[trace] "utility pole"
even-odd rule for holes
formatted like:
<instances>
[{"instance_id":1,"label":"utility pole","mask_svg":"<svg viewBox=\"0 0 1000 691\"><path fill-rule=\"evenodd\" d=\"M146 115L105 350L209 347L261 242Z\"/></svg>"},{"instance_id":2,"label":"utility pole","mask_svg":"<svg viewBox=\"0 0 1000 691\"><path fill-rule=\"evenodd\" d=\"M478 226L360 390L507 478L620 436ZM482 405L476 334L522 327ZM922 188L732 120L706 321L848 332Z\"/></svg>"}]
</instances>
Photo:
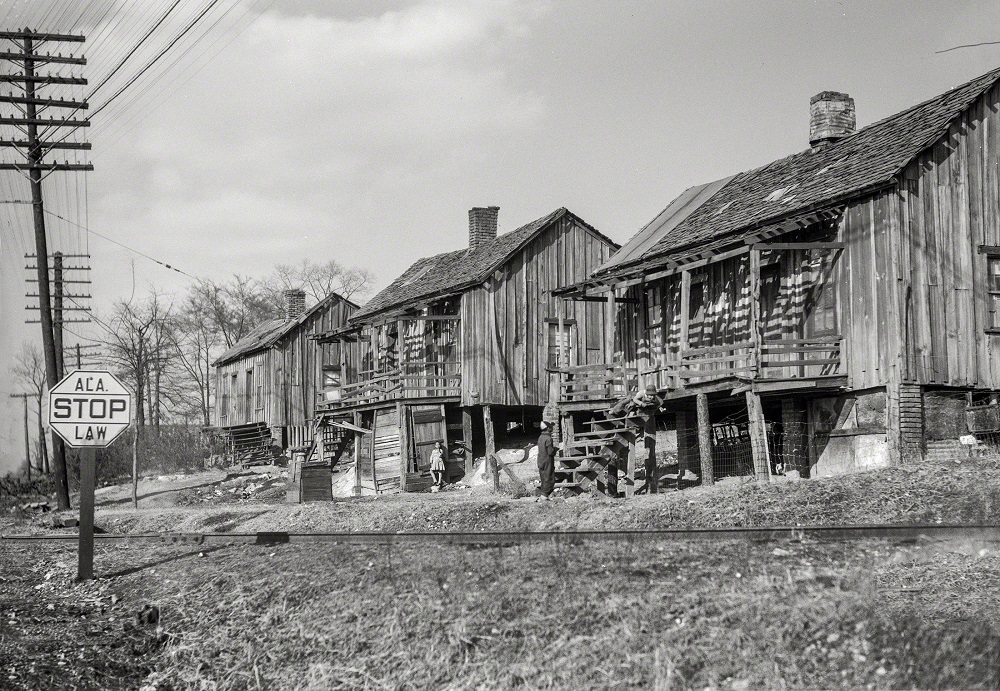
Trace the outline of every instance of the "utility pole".
<instances>
[{"instance_id":1,"label":"utility pole","mask_svg":"<svg viewBox=\"0 0 1000 691\"><path fill-rule=\"evenodd\" d=\"M82 36L42 33L24 29L19 31L0 31L0 39L11 41L18 50L0 53L0 60L8 61L21 70L19 74L0 74L0 83L9 83L23 92L23 96L0 94L0 103L14 105L23 117L0 117L0 125L13 126L25 135L25 139L1 140L0 146L16 149L26 159L24 163L0 163L0 170L14 170L27 177L30 182L36 252L39 308L46 368L46 379L50 389L59 381L59 367L53 329L53 316L48 263L48 245L45 228L42 187L43 178L55 171L94 170L91 164L44 162L44 156L54 149L90 149L90 143L68 143L57 139L50 141L39 136L38 125L46 127L46 132L88 126L88 120L71 120L67 117L42 119L38 117L38 108L72 108L71 114L88 107L86 102L39 97L37 90L46 86L64 84L87 85L87 79L36 73L36 67L48 64L86 65L84 58L36 52L44 43L81 43L86 39ZM60 510L69 508L69 492L63 441L53 432L53 444L57 499Z\"/></svg>"},{"instance_id":2,"label":"utility pole","mask_svg":"<svg viewBox=\"0 0 1000 691\"><path fill-rule=\"evenodd\" d=\"M56 357L57 381L62 379L65 375L63 341L63 299L64 295L63 272L63 254L57 250L53 256L53 322L53 347Z\"/></svg>"},{"instance_id":3,"label":"utility pole","mask_svg":"<svg viewBox=\"0 0 1000 691\"><path fill-rule=\"evenodd\" d=\"M10 398L22 398L24 407L24 436L25 452L27 479L30 483L31 477L31 467L30 442L29 433L28 410L28 398L33 394L23 393L10 394Z\"/></svg>"}]
</instances>

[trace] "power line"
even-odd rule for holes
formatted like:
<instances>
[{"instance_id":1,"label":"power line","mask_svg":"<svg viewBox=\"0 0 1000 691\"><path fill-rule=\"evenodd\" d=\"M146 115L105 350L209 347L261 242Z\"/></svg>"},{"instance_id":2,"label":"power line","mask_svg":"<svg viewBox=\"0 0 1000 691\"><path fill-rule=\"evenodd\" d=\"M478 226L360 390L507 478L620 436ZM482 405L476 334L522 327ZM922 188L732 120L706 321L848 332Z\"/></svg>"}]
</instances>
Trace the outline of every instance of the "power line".
<instances>
[{"instance_id":1,"label":"power line","mask_svg":"<svg viewBox=\"0 0 1000 691\"><path fill-rule=\"evenodd\" d=\"M200 279L184 271L165 262L159 260L143 252L129 246L80 224L63 217L46 209L45 213L53 216L63 221L80 228L88 233L92 234L121 247L168 269L181 274L196 281Z\"/></svg>"},{"instance_id":2,"label":"power line","mask_svg":"<svg viewBox=\"0 0 1000 691\"><path fill-rule=\"evenodd\" d=\"M103 110L124 92L127 88L133 84L147 71L157 62L202 19L218 2L218 0L211 0L204 10L195 17L175 38L136 74L112 96L100 106L92 113L91 117L95 116Z\"/></svg>"},{"instance_id":3,"label":"power line","mask_svg":"<svg viewBox=\"0 0 1000 691\"><path fill-rule=\"evenodd\" d=\"M968 48L989 45L996 45L1000 44L1000 41L991 41L987 42L983 42L956 46L949 48L943 50L935 51L936 54L940 54L964 48Z\"/></svg>"}]
</instances>

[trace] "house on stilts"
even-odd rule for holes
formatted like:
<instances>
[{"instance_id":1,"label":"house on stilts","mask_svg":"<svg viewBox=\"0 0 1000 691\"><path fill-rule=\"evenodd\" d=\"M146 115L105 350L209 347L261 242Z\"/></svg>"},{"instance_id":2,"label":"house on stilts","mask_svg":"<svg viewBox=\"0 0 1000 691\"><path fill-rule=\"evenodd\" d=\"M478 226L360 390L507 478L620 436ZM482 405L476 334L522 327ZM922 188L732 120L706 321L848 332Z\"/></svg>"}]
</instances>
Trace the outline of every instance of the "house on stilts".
<instances>
[{"instance_id":1,"label":"house on stilts","mask_svg":"<svg viewBox=\"0 0 1000 691\"><path fill-rule=\"evenodd\" d=\"M559 404L568 444L560 466L565 480L604 491L631 493L645 487L636 440L677 433L678 482L686 470L708 484L723 476L746 475L765 481L777 475L821 476L895 463L964 433L999 429L995 395L1000 386L1000 70L996 70L857 131L853 99L842 93L822 92L810 100L809 148L756 169L686 190L590 276L557 292L568 301L603 301L616 315L605 338L615 346L601 373L591 366L561 367ZM653 384L664 403L646 428L607 410L623 392Z\"/></svg>"},{"instance_id":2,"label":"house on stilts","mask_svg":"<svg viewBox=\"0 0 1000 691\"><path fill-rule=\"evenodd\" d=\"M339 381L341 356L338 343L319 344L314 336L343 326L359 307L334 292L307 310L305 291L294 289L284 291L284 313L279 317L260 324L214 361L216 402L213 421L216 432L224 439L233 460L263 460L269 458L272 444L287 449L311 444L315 437L317 393L325 382L331 385ZM350 443L350 435L331 433L326 441L331 447L341 442Z\"/></svg>"},{"instance_id":3,"label":"house on stilts","mask_svg":"<svg viewBox=\"0 0 1000 691\"><path fill-rule=\"evenodd\" d=\"M469 246L419 260L352 316L349 324L321 335L318 343L339 345L341 381L319 392L319 409L327 427L354 431L358 440L354 447L357 493L416 491L430 486L429 454L438 439L449 449L448 477L455 480L471 469L472 458L492 449L509 432L529 433L540 420L559 366L606 362L605 321L613 318L606 305L585 301L565 302L552 295L555 288L581 281L610 258L618 245L564 207L506 234L497 236L498 207L478 207L469 211Z\"/></svg>"}]
</instances>

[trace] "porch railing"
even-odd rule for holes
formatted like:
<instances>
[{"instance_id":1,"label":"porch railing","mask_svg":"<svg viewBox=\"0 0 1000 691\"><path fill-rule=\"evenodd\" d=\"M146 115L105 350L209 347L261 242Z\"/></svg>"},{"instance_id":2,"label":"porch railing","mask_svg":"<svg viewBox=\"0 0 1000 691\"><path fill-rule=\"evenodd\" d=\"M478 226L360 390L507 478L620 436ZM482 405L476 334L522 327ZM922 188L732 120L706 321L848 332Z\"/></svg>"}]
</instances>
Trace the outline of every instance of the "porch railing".
<instances>
[{"instance_id":1,"label":"porch railing","mask_svg":"<svg viewBox=\"0 0 1000 691\"><path fill-rule=\"evenodd\" d=\"M556 370L560 379L560 399L567 402L574 402L620 398L637 385L638 369L625 367L621 365L593 364L565 368Z\"/></svg>"},{"instance_id":2,"label":"porch railing","mask_svg":"<svg viewBox=\"0 0 1000 691\"><path fill-rule=\"evenodd\" d=\"M362 372L360 381L330 388L319 393L317 408L322 411L406 398L429 398L459 396L461 392L461 382L460 363L456 361L423 363L403 363L399 368L383 373Z\"/></svg>"},{"instance_id":3,"label":"porch railing","mask_svg":"<svg viewBox=\"0 0 1000 691\"><path fill-rule=\"evenodd\" d=\"M691 348L662 354L654 366L640 371L642 383L652 383L660 390L674 390L729 378L768 381L803 378L838 376L844 374L843 339L840 335L814 338L766 340L758 346L749 340L728 344ZM629 370L633 376L625 376L623 366L605 364L559 370L561 400L568 402L618 397L637 386L636 370Z\"/></svg>"}]
</instances>

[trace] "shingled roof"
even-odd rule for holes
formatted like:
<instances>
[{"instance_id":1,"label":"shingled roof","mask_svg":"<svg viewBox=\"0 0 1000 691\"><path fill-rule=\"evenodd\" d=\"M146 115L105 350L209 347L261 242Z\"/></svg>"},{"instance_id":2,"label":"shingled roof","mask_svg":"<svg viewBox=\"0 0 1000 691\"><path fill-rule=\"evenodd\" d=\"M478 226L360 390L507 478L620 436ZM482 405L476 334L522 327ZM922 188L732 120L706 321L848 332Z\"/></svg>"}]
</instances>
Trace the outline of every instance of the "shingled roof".
<instances>
[{"instance_id":1,"label":"shingled roof","mask_svg":"<svg viewBox=\"0 0 1000 691\"><path fill-rule=\"evenodd\" d=\"M306 322L312 315L325 306L336 300L343 300L352 306L356 306L336 293L332 293L295 319L287 319L283 317L265 321L256 327L225 352L214 362L212 366L220 366L239 358L270 347L274 345L300 325Z\"/></svg>"},{"instance_id":2,"label":"shingled roof","mask_svg":"<svg viewBox=\"0 0 1000 691\"><path fill-rule=\"evenodd\" d=\"M617 248L615 243L567 209L562 207L515 230L483 243L474 249L462 249L419 259L350 318L354 323L367 317L426 298L456 293L484 282L486 278L547 227L567 215Z\"/></svg>"},{"instance_id":3,"label":"shingled roof","mask_svg":"<svg viewBox=\"0 0 1000 691\"><path fill-rule=\"evenodd\" d=\"M625 262L610 261L596 271L594 276L605 277L627 273L639 264L655 264L656 260L687 253L690 248L731 236L738 240L741 231L776 222L787 217L846 200L890 184L906 165L946 133L949 124L1000 79L999 68L940 95L861 129L843 139L819 148L811 148L752 170L737 174L677 224L662 224L661 237L650 244L648 225L623 247L622 252L630 252L641 235L646 248Z\"/></svg>"}]
</instances>

